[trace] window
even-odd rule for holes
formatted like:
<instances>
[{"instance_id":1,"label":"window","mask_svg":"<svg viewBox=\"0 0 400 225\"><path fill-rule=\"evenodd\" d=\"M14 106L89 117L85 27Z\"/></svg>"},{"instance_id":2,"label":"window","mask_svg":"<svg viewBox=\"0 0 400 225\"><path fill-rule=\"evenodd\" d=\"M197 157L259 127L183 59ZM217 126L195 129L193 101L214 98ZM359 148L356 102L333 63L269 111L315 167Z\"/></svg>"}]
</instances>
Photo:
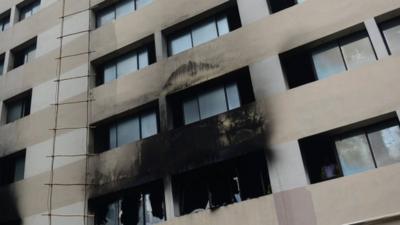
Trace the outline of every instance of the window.
<instances>
[{"instance_id":1,"label":"window","mask_svg":"<svg viewBox=\"0 0 400 225\"><path fill-rule=\"evenodd\" d=\"M23 178L24 180L25 162L25 150L24 150L14 154L0 159L0 185L5 185L22 180Z\"/></svg>"},{"instance_id":2,"label":"window","mask_svg":"<svg viewBox=\"0 0 400 225\"><path fill-rule=\"evenodd\" d=\"M13 68L16 68L22 65L26 64L30 62L35 58L36 44L36 38L33 39L19 46L11 51L14 59L13 62Z\"/></svg>"},{"instance_id":3,"label":"window","mask_svg":"<svg viewBox=\"0 0 400 225\"><path fill-rule=\"evenodd\" d=\"M141 8L146 5L150 4L153 0L122 0L113 5L100 10L96 13L96 27L99 27L112 21L122 16L124 16L132 12Z\"/></svg>"},{"instance_id":4,"label":"window","mask_svg":"<svg viewBox=\"0 0 400 225\"><path fill-rule=\"evenodd\" d=\"M99 85L110 82L114 80L146 67L147 66L155 62L155 54L154 43L146 45L147 46L132 51L116 58L112 59L98 67L98 73L99 75L96 80L97 85Z\"/></svg>"},{"instance_id":5,"label":"window","mask_svg":"<svg viewBox=\"0 0 400 225\"><path fill-rule=\"evenodd\" d=\"M105 125L101 125L96 128L95 133L95 151L100 152L119 147L123 145L137 141L154 135L158 133L158 125L157 112L154 110L147 110L143 112L136 115L125 118Z\"/></svg>"},{"instance_id":6,"label":"window","mask_svg":"<svg viewBox=\"0 0 400 225\"><path fill-rule=\"evenodd\" d=\"M391 54L399 53L400 51L400 18L396 18L396 19L385 22L380 25L381 30L383 34L388 49Z\"/></svg>"},{"instance_id":7,"label":"window","mask_svg":"<svg viewBox=\"0 0 400 225\"><path fill-rule=\"evenodd\" d=\"M337 39L328 43L316 47L311 49L301 50L294 50L281 54L282 65L284 69L290 88L296 87L316 80L320 80L345 71L347 70L354 69L377 60L376 56L369 38L367 32L360 32L343 38Z\"/></svg>"},{"instance_id":8,"label":"window","mask_svg":"<svg viewBox=\"0 0 400 225\"><path fill-rule=\"evenodd\" d=\"M290 7L297 4L304 2L304 0L268 0L269 6L271 13L275 13Z\"/></svg>"},{"instance_id":9,"label":"window","mask_svg":"<svg viewBox=\"0 0 400 225\"><path fill-rule=\"evenodd\" d=\"M6 112L6 123L10 123L13 122L30 114L31 100L31 90L30 90L26 92L10 99L5 101L4 103Z\"/></svg>"},{"instance_id":10,"label":"window","mask_svg":"<svg viewBox=\"0 0 400 225\"><path fill-rule=\"evenodd\" d=\"M40 5L40 0L35 0L23 6L19 7L19 21L21 21L37 13L39 9Z\"/></svg>"},{"instance_id":11,"label":"window","mask_svg":"<svg viewBox=\"0 0 400 225\"><path fill-rule=\"evenodd\" d=\"M307 168L311 183L318 182L344 176L355 174L395 163L400 162L400 128L397 120L390 120L384 122L339 134L322 134L303 139L299 141L303 157Z\"/></svg>"},{"instance_id":12,"label":"window","mask_svg":"<svg viewBox=\"0 0 400 225\"><path fill-rule=\"evenodd\" d=\"M221 13L205 20L199 22L174 33L167 35L168 49L168 54L171 56L179 53L191 48L207 42L227 33L241 26L238 20L239 17L237 12L233 11L228 11L230 12Z\"/></svg>"},{"instance_id":13,"label":"window","mask_svg":"<svg viewBox=\"0 0 400 225\"><path fill-rule=\"evenodd\" d=\"M245 68L226 75L216 80L208 82L174 94L168 98L174 115L174 123L176 127L193 123L240 107L254 101L254 96L248 68Z\"/></svg>"},{"instance_id":14,"label":"window","mask_svg":"<svg viewBox=\"0 0 400 225\"><path fill-rule=\"evenodd\" d=\"M1 54L3 55L0 55L0 75L2 75L4 70L5 56L5 54Z\"/></svg>"},{"instance_id":15,"label":"window","mask_svg":"<svg viewBox=\"0 0 400 225\"><path fill-rule=\"evenodd\" d=\"M207 209L212 209L258 197L271 193L271 189L265 159L265 154L261 151L218 163L194 170L178 175L173 178L173 182L174 198L179 204L180 215L183 215Z\"/></svg>"},{"instance_id":16,"label":"window","mask_svg":"<svg viewBox=\"0 0 400 225\"><path fill-rule=\"evenodd\" d=\"M93 210L95 217L95 225L120 225L124 224L131 225L148 225L161 223L166 220L165 212L164 193L163 185L161 181L157 181L150 184L145 185L141 187L128 190L121 193L114 194L113 196L107 196L96 199L90 201L90 206L92 212Z\"/></svg>"},{"instance_id":17,"label":"window","mask_svg":"<svg viewBox=\"0 0 400 225\"><path fill-rule=\"evenodd\" d=\"M10 10L6 11L8 12L2 14L1 16L0 14L0 31L4 31L9 28L10 22Z\"/></svg>"}]
</instances>

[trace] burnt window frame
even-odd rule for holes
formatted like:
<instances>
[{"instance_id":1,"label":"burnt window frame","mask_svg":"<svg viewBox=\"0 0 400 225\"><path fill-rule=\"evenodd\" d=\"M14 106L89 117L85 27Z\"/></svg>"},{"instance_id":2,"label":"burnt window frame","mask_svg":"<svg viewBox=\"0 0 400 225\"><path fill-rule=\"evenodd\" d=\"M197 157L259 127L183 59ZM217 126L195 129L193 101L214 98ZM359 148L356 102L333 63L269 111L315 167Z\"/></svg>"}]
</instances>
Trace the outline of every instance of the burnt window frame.
<instances>
[{"instance_id":1,"label":"burnt window frame","mask_svg":"<svg viewBox=\"0 0 400 225\"><path fill-rule=\"evenodd\" d=\"M17 152L7 156L0 158L0 186L5 186L22 180L25 179L26 159L26 150L24 149ZM23 178L19 179L20 180L15 180L15 176L16 166L17 160L21 159L22 157L24 161L24 171Z\"/></svg>"},{"instance_id":2,"label":"burnt window frame","mask_svg":"<svg viewBox=\"0 0 400 225\"><path fill-rule=\"evenodd\" d=\"M12 69L15 69L19 67L27 64L31 62L36 58L37 42L37 37L35 37L31 39L18 46L11 50L12 58ZM32 58L29 57L30 54L34 54ZM28 57L26 62L25 57Z\"/></svg>"},{"instance_id":3,"label":"burnt window frame","mask_svg":"<svg viewBox=\"0 0 400 225\"><path fill-rule=\"evenodd\" d=\"M153 192L153 195L158 190L159 192L159 200L161 200L161 206L162 210L163 218L159 218L164 221L167 220L165 199L164 184L162 180L156 180L145 184L140 185L126 189L113 193L106 194L95 198L89 199L89 211L94 214L94 225L101 225L106 216L107 211L103 211L108 205L113 204L118 201L122 202L124 198L129 198L135 196L135 194L139 195L143 198L147 194ZM123 204L119 203L120 207L118 213L122 212L121 209ZM146 205L146 201L143 201L144 208ZM122 219L128 219L122 216L125 214L121 214ZM116 224L119 225L120 221L118 220ZM143 210L143 215L145 215L145 210ZM99 216L99 214L104 214L104 216ZM145 225L147 221L143 221ZM133 215L131 213L129 216ZM146 218L145 216L142 218Z\"/></svg>"},{"instance_id":4,"label":"burnt window frame","mask_svg":"<svg viewBox=\"0 0 400 225\"><path fill-rule=\"evenodd\" d=\"M245 67L228 73L221 76L184 89L168 95L167 100L169 114L171 114L172 123L174 128L177 128L185 126L191 126L194 124L201 123L202 121L217 117L222 114L233 111L238 110L247 105L255 101L255 96L250 71L248 67ZM184 117L183 104L185 100L193 98L193 97L212 89L223 86L233 83L234 81L237 85L241 105L237 108L223 112L219 114L208 117L185 125Z\"/></svg>"},{"instance_id":5,"label":"burnt window frame","mask_svg":"<svg viewBox=\"0 0 400 225\"><path fill-rule=\"evenodd\" d=\"M374 170L388 165L378 166L377 163L376 156L371 145L370 137L367 135L373 132L383 130L395 125L400 128L400 123L397 117L385 116L385 118L378 119L378 121L370 121L353 124L349 127L337 129L303 138L298 141L305 168L311 184L323 182L338 178L345 177L341 163L339 158L339 154L336 146L335 145L335 141L351 137L355 134L361 134L366 137L369 149L374 165ZM335 164L336 175L329 178L322 178L322 167L328 157L332 157L329 159L331 164ZM318 150L320 151L317 155L310 153L317 151L307 147L308 141L318 143L313 145L323 146L328 149ZM320 164L321 171L318 171L320 176L319 179L316 171L312 168L316 165ZM311 162L317 158L321 160L317 162ZM312 154L315 158L310 160ZM369 170L361 172L362 173L366 172ZM347 176L354 175L352 174Z\"/></svg>"},{"instance_id":6,"label":"burnt window frame","mask_svg":"<svg viewBox=\"0 0 400 225\"><path fill-rule=\"evenodd\" d=\"M260 150L255 151L216 162L173 175L172 180L174 201L178 204L178 216L183 216L198 212L198 210L213 210L225 206L241 202L272 194L271 180L269 176L267 163L264 151ZM189 209L185 209L183 197L189 189L193 194L196 193L196 197L203 198L199 204L203 204L204 208L200 208L189 206ZM258 177L257 180L252 180L251 185L255 182L259 183L259 187L249 186L246 174L254 174L255 170L258 174L252 178ZM223 196L215 197L217 193L223 193ZM189 199L195 206L198 202ZM201 197L200 192L207 191ZM230 186L229 191L224 188ZM251 164L252 168L247 167ZM195 188L190 186L196 185ZM244 178L244 182L240 180Z\"/></svg>"},{"instance_id":7,"label":"burnt window frame","mask_svg":"<svg viewBox=\"0 0 400 225\"><path fill-rule=\"evenodd\" d=\"M209 20L213 20L214 24L216 25L217 35L216 39L211 39L210 41L217 39L226 34L220 35L219 33L217 23L218 19L226 16L227 18L229 29L229 33L241 27L242 27L240 16L236 2L231 0L224 4L192 18L188 20L182 22L164 30L162 33L165 38L167 49L167 56L170 57L187 51L195 47L193 41L193 30L203 24ZM175 54L172 54L170 44L173 38L181 36L189 32L192 47ZM201 44L200 45L210 42L208 41Z\"/></svg>"},{"instance_id":8,"label":"burnt window frame","mask_svg":"<svg viewBox=\"0 0 400 225\"><path fill-rule=\"evenodd\" d=\"M295 88L314 82L321 80L319 79L316 71L315 64L312 57L312 53L324 48L330 45L334 45L338 47L345 69L344 72L351 70L348 66L345 60L343 52L341 46L347 43L350 40L358 37L362 37L359 40L363 38L368 38L370 45L376 61L378 60L378 57L370 36L365 28L360 25L331 35L304 45L289 50L279 54L279 56L282 68L288 88L291 89ZM299 73L300 77L295 79L294 72L291 70L296 70L297 66L293 69L293 64L297 63L304 65L306 65L307 72L304 72L305 70ZM297 62L298 58L302 58L302 62ZM335 73L328 76L334 76L339 73Z\"/></svg>"},{"instance_id":9,"label":"burnt window frame","mask_svg":"<svg viewBox=\"0 0 400 225\"><path fill-rule=\"evenodd\" d=\"M18 22L20 22L36 14L40 10L41 4L41 0L29 0L21 3L17 6L18 12ZM28 12L31 11L31 15L27 17L22 17L22 16L24 12ZM36 9L36 11L34 12L32 11Z\"/></svg>"},{"instance_id":10,"label":"burnt window frame","mask_svg":"<svg viewBox=\"0 0 400 225\"><path fill-rule=\"evenodd\" d=\"M144 39L110 53L100 58L95 60L91 63L94 68L96 74L95 79L95 87L100 86L106 84L104 81L104 71L106 66L112 64L116 66L119 61L125 57L131 54L136 54L137 60L137 70L131 73L135 73L146 68L151 65L157 62L154 38L155 37L151 36ZM138 55L142 50L147 50L148 60L149 64L143 68L139 68L139 59ZM119 79L116 70L116 79L109 82L111 82Z\"/></svg>"},{"instance_id":11,"label":"burnt window frame","mask_svg":"<svg viewBox=\"0 0 400 225\"><path fill-rule=\"evenodd\" d=\"M3 102L4 110L2 111L6 113L5 114L3 118L2 118L6 125L7 124L12 123L30 115L31 111L32 93L32 89L30 89L26 91L13 97L8 99ZM14 120L10 121L9 116L10 118L9 111L10 106L14 106L16 105L22 105L20 115L20 117Z\"/></svg>"},{"instance_id":12,"label":"burnt window frame","mask_svg":"<svg viewBox=\"0 0 400 225\"><path fill-rule=\"evenodd\" d=\"M110 139L110 131L111 127L115 126L118 124L133 118L138 118L139 122L139 131L140 139L128 143L126 144L132 143L156 136L160 133L160 115L158 105L159 104L155 102L151 102L124 113L118 115L99 122L93 125L96 128L92 128L94 145L93 152L98 154L118 148L124 145L118 146L114 148L111 148ZM155 112L157 127L157 133L151 136L143 138L142 133L142 124L141 126L142 121L141 117L149 113ZM118 139L118 133L116 137Z\"/></svg>"}]
</instances>

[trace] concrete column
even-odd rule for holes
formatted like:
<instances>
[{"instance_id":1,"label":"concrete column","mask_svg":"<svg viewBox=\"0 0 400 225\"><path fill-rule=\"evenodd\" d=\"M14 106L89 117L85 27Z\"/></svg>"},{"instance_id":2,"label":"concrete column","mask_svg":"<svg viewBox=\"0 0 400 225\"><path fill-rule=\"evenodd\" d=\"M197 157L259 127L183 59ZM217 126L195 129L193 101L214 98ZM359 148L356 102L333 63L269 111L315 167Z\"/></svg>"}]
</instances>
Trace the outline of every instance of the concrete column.
<instances>
[{"instance_id":1,"label":"concrete column","mask_svg":"<svg viewBox=\"0 0 400 225\"><path fill-rule=\"evenodd\" d=\"M165 200L166 214L167 220L171 219L175 217L175 207L173 195L172 183L171 176L168 176L164 178L164 192Z\"/></svg>"},{"instance_id":2,"label":"concrete column","mask_svg":"<svg viewBox=\"0 0 400 225\"><path fill-rule=\"evenodd\" d=\"M241 20L243 26L253 22L258 20L270 14L268 5L266 0L237 0L237 3Z\"/></svg>"},{"instance_id":3,"label":"concrete column","mask_svg":"<svg viewBox=\"0 0 400 225\"><path fill-rule=\"evenodd\" d=\"M156 60L159 61L168 57L167 50L167 44L165 39L161 31L156 31L154 35L155 46L156 54Z\"/></svg>"},{"instance_id":4,"label":"concrete column","mask_svg":"<svg viewBox=\"0 0 400 225\"><path fill-rule=\"evenodd\" d=\"M268 58L256 63L249 65L249 68L253 87L256 100L261 100L268 96L275 94L281 93L287 90L287 85L285 80L284 75L280 62L279 56L276 55Z\"/></svg>"},{"instance_id":5,"label":"concrete column","mask_svg":"<svg viewBox=\"0 0 400 225\"><path fill-rule=\"evenodd\" d=\"M369 35L373 46L377 55L378 59L384 58L385 57L389 55L386 45L383 39L382 35L376 21L372 18L365 21L364 22L366 29Z\"/></svg>"},{"instance_id":6,"label":"concrete column","mask_svg":"<svg viewBox=\"0 0 400 225\"><path fill-rule=\"evenodd\" d=\"M308 185L308 180L302 158L299 145L297 141L292 141L287 143L271 146L271 157L267 158L270 180L273 193L294 189Z\"/></svg>"},{"instance_id":7,"label":"concrete column","mask_svg":"<svg viewBox=\"0 0 400 225\"><path fill-rule=\"evenodd\" d=\"M14 24L16 24L18 22L19 18L19 12L16 6L14 6L16 5L12 6L10 16L10 27L14 26Z\"/></svg>"},{"instance_id":8,"label":"concrete column","mask_svg":"<svg viewBox=\"0 0 400 225\"><path fill-rule=\"evenodd\" d=\"M9 71L13 68L13 56L10 50L8 50L5 54L4 63L3 74L7 73Z\"/></svg>"}]
</instances>

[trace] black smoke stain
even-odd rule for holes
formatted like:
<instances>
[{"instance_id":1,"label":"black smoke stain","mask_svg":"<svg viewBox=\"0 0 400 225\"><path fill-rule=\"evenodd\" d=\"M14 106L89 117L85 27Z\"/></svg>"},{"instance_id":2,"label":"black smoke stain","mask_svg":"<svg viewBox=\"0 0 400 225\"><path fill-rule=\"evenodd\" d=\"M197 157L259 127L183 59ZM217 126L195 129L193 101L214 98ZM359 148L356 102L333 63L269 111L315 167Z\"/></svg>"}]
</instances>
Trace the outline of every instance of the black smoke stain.
<instances>
[{"instance_id":1,"label":"black smoke stain","mask_svg":"<svg viewBox=\"0 0 400 225\"><path fill-rule=\"evenodd\" d=\"M5 186L0 188L0 224L5 225L21 225L22 221L20 213L18 209L15 193L8 187Z\"/></svg>"}]
</instances>

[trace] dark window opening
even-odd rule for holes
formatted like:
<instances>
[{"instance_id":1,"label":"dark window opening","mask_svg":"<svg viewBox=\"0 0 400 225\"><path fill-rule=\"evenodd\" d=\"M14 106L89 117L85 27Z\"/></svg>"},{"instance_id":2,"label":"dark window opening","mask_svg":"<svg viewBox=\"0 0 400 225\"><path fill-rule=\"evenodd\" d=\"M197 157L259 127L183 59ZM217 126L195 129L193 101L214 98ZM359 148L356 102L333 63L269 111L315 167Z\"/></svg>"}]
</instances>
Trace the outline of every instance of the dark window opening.
<instances>
[{"instance_id":1,"label":"dark window opening","mask_svg":"<svg viewBox=\"0 0 400 225\"><path fill-rule=\"evenodd\" d=\"M95 66L97 75L96 78L96 86L101 85L112 81L146 67L152 64L156 61L155 50L154 42L152 42L123 54L119 56L111 58L106 60L98 66Z\"/></svg>"},{"instance_id":2,"label":"dark window opening","mask_svg":"<svg viewBox=\"0 0 400 225\"><path fill-rule=\"evenodd\" d=\"M30 114L31 103L31 99L32 91L30 90L28 91L23 93L19 95L5 101L4 103L6 115L6 123L10 123L13 122Z\"/></svg>"},{"instance_id":3,"label":"dark window opening","mask_svg":"<svg viewBox=\"0 0 400 225\"><path fill-rule=\"evenodd\" d=\"M19 21L21 21L29 17L30 17L35 14L39 11L41 1L40 0L36 0L34 1L29 1L28 3L24 2L20 5L18 6L19 12Z\"/></svg>"},{"instance_id":4,"label":"dark window opening","mask_svg":"<svg viewBox=\"0 0 400 225\"><path fill-rule=\"evenodd\" d=\"M281 54L280 57L282 65L289 87L293 88L318 80L325 79L333 75L342 73L347 70L354 69L370 63L376 61L377 58L366 30L361 32L354 33L343 38L339 38L324 44L311 48L304 46L298 48ZM312 43L308 45L314 45Z\"/></svg>"},{"instance_id":5,"label":"dark window opening","mask_svg":"<svg viewBox=\"0 0 400 225\"><path fill-rule=\"evenodd\" d=\"M4 71L4 68L5 64L4 66L5 60L5 54L1 54L3 55L0 55L0 75L2 75Z\"/></svg>"},{"instance_id":6,"label":"dark window opening","mask_svg":"<svg viewBox=\"0 0 400 225\"><path fill-rule=\"evenodd\" d=\"M237 7L232 5L226 9L213 14L204 19L200 20L199 22L195 22L180 29L172 32L167 32L166 37L168 45L168 55L171 56L179 53L194 47L212 40L217 38L234 30L241 27L240 17L238 12Z\"/></svg>"},{"instance_id":7,"label":"dark window opening","mask_svg":"<svg viewBox=\"0 0 400 225\"><path fill-rule=\"evenodd\" d=\"M11 52L14 60L13 61L13 68L17 68L17 67L21 66L30 62L35 58L36 46L36 38L33 39L12 50Z\"/></svg>"},{"instance_id":8,"label":"dark window opening","mask_svg":"<svg viewBox=\"0 0 400 225\"><path fill-rule=\"evenodd\" d=\"M0 16L0 31L4 31L9 28L10 24L10 11L12 10L8 10L8 11L4 13L1 15Z\"/></svg>"},{"instance_id":9,"label":"dark window opening","mask_svg":"<svg viewBox=\"0 0 400 225\"><path fill-rule=\"evenodd\" d=\"M147 108L137 113L132 114L128 116L124 116L121 118L113 120L113 121L98 125L94 129L94 152L99 153L131 143L157 134L159 130L158 112L159 111L153 108Z\"/></svg>"},{"instance_id":10,"label":"dark window opening","mask_svg":"<svg viewBox=\"0 0 400 225\"><path fill-rule=\"evenodd\" d=\"M13 183L21 180L24 179L25 163L25 150L23 150L16 153L6 157L0 158L0 185L5 185Z\"/></svg>"},{"instance_id":11,"label":"dark window opening","mask_svg":"<svg viewBox=\"0 0 400 225\"><path fill-rule=\"evenodd\" d=\"M95 225L147 225L160 223L166 220L164 197L164 189L161 181L157 181L152 183L144 185L140 187L131 189L118 193L90 200L89 204L90 210L95 214Z\"/></svg>"},{"instance_id":12,"label":"dark window opening","mask_svg":"<svg viewBox=\"0 0 400 225\"><path fill-rule=\"evenodd\" d=\"M173 117L174 127L178 127L196 122L240 107L249 103L254 102L255 98L248 68L247 67L225 75L221 77L173 94L167 97Z\"/></svg>"},{"instance_id":13,"label":"dark window opening","mask_svg":"<svg viewBox=\"0 0 400 225\"><path fill-rule=\"evenodd\" d=\"M180 216L206 209L216 209L216 208L258 197L271 193L271 190L264 152L257 152L204 167L175 176L173 180L174 193L174 197L179 203Z\"/></svg>"},{"instance_id":14,"label":"dark window opening","mask_svg":"<svg viewBox=\"0 0 400 225\"><path fill-rule=\"evenodd\" d=\"M299 1L299 3L303 1L301 0L268 0L269 5L271 13L275 13L290 7L296 5Z\"/></svg>"},{"instance_id":15,"label":"dark window opening","mask_svg":"<svg viewBox=\"0 0 400 225\"><path fill-rule=\"evenodd\" d=\"M400 128L397 120L386 121L340 133L332 132L316 135L299 140L299 142L303 158L308 174L311 183L315 183L332 179L343 176L351 175L370 170L375 168L400 162Z\"/></svg>"},{"instance_id":16,"label":"dark window opening","mask_svg":"<svg viewBox=\"0 0 400 225\"><path fill-rule=\"evenodd\" d=\"M400 18L396 18L391 20L384 22L379 25L386 44L386 46L390 54L398 54L400 51Z\"/></svg>"}]
</instances>

